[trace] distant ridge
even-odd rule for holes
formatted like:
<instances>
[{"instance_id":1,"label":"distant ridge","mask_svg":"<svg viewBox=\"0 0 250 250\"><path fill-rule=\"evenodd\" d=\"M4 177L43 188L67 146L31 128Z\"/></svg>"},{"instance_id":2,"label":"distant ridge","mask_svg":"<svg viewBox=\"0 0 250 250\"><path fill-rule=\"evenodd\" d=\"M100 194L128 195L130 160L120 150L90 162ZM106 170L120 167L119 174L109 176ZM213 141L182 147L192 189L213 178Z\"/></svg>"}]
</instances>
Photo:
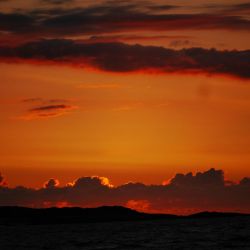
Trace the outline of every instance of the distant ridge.
<instances>
[{"instance_id":1,"label":"distant ridge","mask_svg":"<svg viewBox=\"0 0 250 250\"><path fill-rule=\"evenodd\" d=\"M186 217L191 218L211 218L215 217L213 218L224 217L232 217L245 216L249 216L250 218L250 214L241 213L233 212L211 212L205 211L203 212L197 213L186 216Z\"/></svg>"},{"instance_id":2,"label":"distant ridge","mask_svg":"<svg viewBox=\"0 0 250 250\"><path fill-rule=\"evenodd\" d=\"M159 220L191 218L208 218L229 217L246 216L250 216L250 214L231 213L209 212L203 212L194 214L187 216L180 216L168 214L152 214L139 212L125 207L119 206L106 206L94 208L67 207L61 208L54 207L48 208L32 208L24 207L2 206L0 209L0 224L70 224L74 224L92 222L102 222L125 221Z\"/></svg>"}]
</instances>

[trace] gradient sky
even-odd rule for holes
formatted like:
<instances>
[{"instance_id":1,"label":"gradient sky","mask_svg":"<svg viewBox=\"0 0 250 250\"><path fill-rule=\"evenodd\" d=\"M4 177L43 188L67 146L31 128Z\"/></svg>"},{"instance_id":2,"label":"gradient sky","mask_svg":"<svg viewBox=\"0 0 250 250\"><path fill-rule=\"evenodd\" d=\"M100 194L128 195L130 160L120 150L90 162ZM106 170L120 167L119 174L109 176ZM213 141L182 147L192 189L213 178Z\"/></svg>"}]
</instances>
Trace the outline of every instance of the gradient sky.
<instances>
[{"instance_id":1,"label":"gradient sky","mask_svg":"<svg viewBox=\"0 0 250 250\"><path fill-rule=\"evenodd\" d=\"M224 169L225 178L236 182L250 174L250 49L250 2L237 0L197 1L193 0L145 1L104 1L56 0L1 0L0 5L0 138L0 169L6 178L9 186L23 185L35 188L40 187L44 181L52 177L60 179L61 186L81 176L106 176L111 179L114 186L131 181L152 184L160 184L178 173L204 171L211 168Z\"/></svg>"}]
</instances>

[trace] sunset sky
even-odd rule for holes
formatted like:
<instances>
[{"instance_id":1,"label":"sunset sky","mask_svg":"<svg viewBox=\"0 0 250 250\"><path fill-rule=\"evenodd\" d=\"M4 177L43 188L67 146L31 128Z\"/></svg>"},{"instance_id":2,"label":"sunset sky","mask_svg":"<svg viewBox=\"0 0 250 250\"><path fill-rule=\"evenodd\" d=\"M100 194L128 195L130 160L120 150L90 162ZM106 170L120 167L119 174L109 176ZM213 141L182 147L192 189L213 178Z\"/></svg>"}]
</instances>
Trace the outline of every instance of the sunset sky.
<instances>
[{"instance_id":1,"label":"sunset sky","mask_svg":"<svg viewBox=\"0 0 250 250\"><path fill-rule=\"evenodd\" d=\"M12 192L18 184L30 188L41 188L47 179L60 180L59 188L81 177L106 176L112 185L119 186L129 182L158 185L174 182L176 174L193 172L191 183L196 180L195 174L214 168L224 170L223 186L228 179L236 185L245 177L250 177L250 17L250 3L245 0L176 0L134 1L112 0L108 1L72 0L0 0L0 152L0 180ZM139 204L148 208L147 198L137 197L121 201L132 206ZM250 205L231 206L226 203L220 208L227 209L244 207L243 211L250 211ZM248 188L250 195L250 179L245 178ZM164 207L159 203L154 210ZM189 209L197 205L191 203ZM98 204L89 202L84 205ZM57 186L52 182L52 189ZM180 210L184 203L178 205Z\"/></svg>"}]
</instances>

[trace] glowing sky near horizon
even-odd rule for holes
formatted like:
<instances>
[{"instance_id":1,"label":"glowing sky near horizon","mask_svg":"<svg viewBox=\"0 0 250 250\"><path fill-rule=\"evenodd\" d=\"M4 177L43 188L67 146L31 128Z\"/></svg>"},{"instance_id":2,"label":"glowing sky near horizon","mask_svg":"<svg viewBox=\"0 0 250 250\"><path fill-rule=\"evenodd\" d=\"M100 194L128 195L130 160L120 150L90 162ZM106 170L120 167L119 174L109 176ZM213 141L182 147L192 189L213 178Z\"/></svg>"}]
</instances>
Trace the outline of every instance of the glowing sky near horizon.
<instances>
[{"instance_id":1,"label":"glowing sky near horizon","mask_svg":"<svg viewBox=\"0 0 250 250\"><path fill-rule=\"evenodd\" d=\"M250 61L249 57L250 31L250 3L245 1L180 1L95 1L70 1L30 0L24 1L10 0L0 2L0 139L0 170L6 177L10 186L21 185L38 188L46 180L52 177L60 179L60 183L64 184L80 176L108 176L115 185L131 181L158 184L178 173L203 171L212 167L224 170L226 178L237 181L250 174ZM200 54L192 49L201 48ZM106 47L98 47L103 43ZM133 47L136 43L140 48Z\"/></svg>"}]
</instances>

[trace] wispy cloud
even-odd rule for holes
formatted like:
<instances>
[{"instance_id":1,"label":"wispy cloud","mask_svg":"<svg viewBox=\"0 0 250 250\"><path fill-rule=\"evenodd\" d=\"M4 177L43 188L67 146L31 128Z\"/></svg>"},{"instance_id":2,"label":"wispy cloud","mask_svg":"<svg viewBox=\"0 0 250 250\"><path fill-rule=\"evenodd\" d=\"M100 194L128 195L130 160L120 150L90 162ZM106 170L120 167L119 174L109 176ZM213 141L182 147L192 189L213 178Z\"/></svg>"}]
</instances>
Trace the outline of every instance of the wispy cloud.
<instances>
[{"instance_id":1,"label":"wispy cloud","mask_svg":"<svg viewBox=\"0 0 250 250\"><path fill-rule=\"evenodd\" d=\"M121 84L117 84L113 83L115 84L109 83L111 84L105 83L104 84L100 83L96 84L96 83L89 84L85 83L87 84L82 84L77 86L77 88L82 89L117 89L125 87Z\"/></svg>"},{"instance_id":2,"label":"wispy cloud","mask_svg":"<svg viewBox=\"0 0 250 250\"><path fill-rule=\"evenodd\" d=\"M138 42L148 41L167 40L174 40L178 39L178 40L191 38L189 37L191 36L173 35L137 35L133 34L129 35L120 35L116 34L118 35L98 35L92 36L87 39L83 40L80 40L84 43L101 43L120 42Z\"/></svg>"},{"instance_id":3,"label":"wispy cloud","mask_svg":"<svg viewBox=\"0 0 250 250\"><path fill-rule=\"evenodd\" d=\"M33 106L29 108L28 108L26 112L22 115L17 117L18 119L25 120L47 119L49 118L56 117L69 114L70 112L79 108L78 106L69 104L64 104L66 103L70 103L70 100L64 99L53 99L33 98L27 98L22 100L22 102Z\"/></svg>"},{"instance_id":4,"label":"wispy cloud","mask_svg":"<svg viewBox=\"0 0 250 250\"><path fill-rule=\"evenodd\" d=\"M51 111L58 110L63 110L71 108L71 106L70 105L58 104L59 105L54 105L42 106L33 108L28 111L34 112L38 112L49 111L53 110Z\"/></svg>"}]
</instances>

